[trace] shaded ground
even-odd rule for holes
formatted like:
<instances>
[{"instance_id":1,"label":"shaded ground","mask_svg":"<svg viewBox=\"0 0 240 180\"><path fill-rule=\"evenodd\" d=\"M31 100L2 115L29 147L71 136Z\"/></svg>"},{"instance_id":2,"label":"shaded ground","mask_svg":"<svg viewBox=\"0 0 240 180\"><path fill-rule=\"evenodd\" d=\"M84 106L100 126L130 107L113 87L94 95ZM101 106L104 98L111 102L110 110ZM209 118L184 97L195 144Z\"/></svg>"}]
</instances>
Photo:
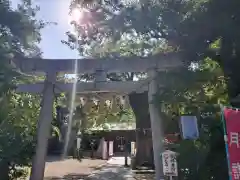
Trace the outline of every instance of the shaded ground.
<instances>
[{"instance_id":1,"label":"shaded ground","mask_svg":"<svg viewBox=\"0 0 240 180\"><path fill-rule=\"evenodd\" d=\"M121 165L117 165L109 164L105 166L103 166L101 170L95 172L89 176L84 179L85 180L153 180L154 178L154 174L150 173L138 174L133 173L129 168L125 168Z\"/></svg>"},{"instance_id":2,"label":"shaded ground","mask_svg":"<svg viewBox=\"0 0 240 180\"><path fill-rule=\"evenodd\" d=\"M122 165L124 165L124 157L113 157L108 161L106 165L102 166L99 170L95 171L89 176L84 179L85 180L153 180L154 176L155 175L151 172L139 173L135 173L128 168L126 168ZM128 164L130 164L130 159L128 159Z\"/></svg>"},{"instance_id":3,"label":"shaded ground","mask_svg":"<svg viewBox=\"0 0 240 180\"><path fill-rule=\"evenodd\" d=\"M112 157L108 162L101 160L97 160L85 159L81 162L71 159L67 159L62 161L55 159L49 159L47 163L45 174L45 180L54 180L54 179L58 180L62 179L67 180L153 180L154 176L152 172L139 173L135 173L128 168L124 168L124 157ZM127 162L130 163L130 158Z\"/></svg>"},{"instance_id":4,"label":"shaded ground","mask_svg":"<svg viewBox=\"0 0 240 180\"><path fill-rule=\"evenodd\" d=\"M78 160L74 159L71 158L62 160L59 158L53 157L49 157L46 164L44 179L46 180L55 179L79 179L84 178L91 174L96 168L104 164L106 164L106 161L97 159L92 160L90 159L83 159L80 163Z\"/></svg>"}]
</instances>

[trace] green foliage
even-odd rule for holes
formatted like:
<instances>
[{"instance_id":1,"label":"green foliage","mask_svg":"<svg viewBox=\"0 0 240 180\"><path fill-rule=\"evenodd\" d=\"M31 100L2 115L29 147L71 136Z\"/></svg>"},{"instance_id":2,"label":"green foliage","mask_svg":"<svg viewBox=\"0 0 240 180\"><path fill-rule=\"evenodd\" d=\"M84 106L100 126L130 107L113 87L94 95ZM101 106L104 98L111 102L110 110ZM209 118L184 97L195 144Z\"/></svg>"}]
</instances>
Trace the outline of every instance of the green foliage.
<instances>
[{"instance_id":1,"label":"green foliage","mask_svg":"<svg viewBox=\"0 0 240 180\"><path fill-rule=\"evenodd\" d=\"M35 81L35 77L24 76L10 66L10 61L14 58L21 58L26 56L31 57L39 57L41 53L37 45L40 40L40 29L44 27L45 23L40 21L36 20L36 13L39 8L35 8L30 0L22 0L15 10L11 6L11 1L7 0L1 0L0 3L0 77L0 156L0 164L1 170L0 179L15 179L24 174L21 167L30 165L30 161L34 152L33 150L35 146L35 139L37 119L39 113L40 103L40 97L38 96L27 94L18 94L13 91L17 83L22 82L31 82Z\"/></svg>"},{"instance_id":2,"label":"green foliage","mask_svg":"<svg viewBox=\"0 0 240 180\"><path fill-rule=\"evenodd\" d=\"M186 65L190 65L193 61L198 68L192 69L184 68L168 72L163 72L159 74L159 82L165 85L157 94L156 102L160 104L163 111L162 117L165 117L165 132L174 132L179 131L177 120L181 114L196 114L199 120L200 134L200 139L196 141L181 141L178 150L180 153L179 161L181 179L227 179L227 172L222 129L219 114L221 104L228 105L230 99L235 98L240 92L240 80L238 73L240 68L239 57L240 52L239 43L239 33L240 1L232 0L192 0L188 1L184 0L177 0L173 1L165 0L160 1L148 1L126 6L119 1L101 4L97 12L93 11L84 13L92 20L84 19L82 23L74 22L75 29L80 38L74 38L74 34L68 32L69 40L66 44L70 46L78 41L80 54L96 57L108 57L115 58L121 56L142 56L156 54L164 52L176 52L178 56ZM110 74L108 79L121 80L126 79L125 74ZM239 106L239 101L237 103L231 105Z\"/></svg>"},{"instance_id":3,"label":"green foliage","mask_svg":"<svg viewBox=\"0 0 240 180\"><path fill-rule=\"evenodd\" d=\"M159 90L156 101L159 102L162 108L162 112L169 118L165 118L165 133L174 133L179 132L178 122L181 115L189 114L193 114L197 116L199 124L200 138L195 141L183 140L179 142L179 146L177 146L175 150L180 153L179 158L180 177L184 179L218 179L225 176L227 179L227 166L224 147L222 125L220 119L220 107L222 104L226 105L228 101L227 96L226 80L225 79L219 65L215 62L207 58L206 60L199 63L197 68L193 69L179 69L175 71L165 72L160 73L159 77L159 81L167 85ZM218 176L219 172L216 168L221 168L221 176Z\"/></svg>"},{"instance_id":4,"label":"green foliage","mask_svg":"<svg viewBox=\"0 0 240 180\"><path fill-rule=\"evenodd\" d=\"M141 56L146 53L138 53L139 46L146 48L149 46L149 41L158 41L157 47L166 46L172 51L178 52L179 57L188 64L194 61L204 60L206 56L219 63L224 72L224 76L227 78L228 94L231 98L235 98L239 94L240 90L238 86L240 79L238 75L238 71L240 67L239 56L239 21L240 12L239 10L240 2L235 0L197 0L180 0L172 1L162 0L160 1L151 1L136 3L127 6L121 1L115 1L107 3L103 3L94 11L85 12L85 18L80 22L73 23L74 26L80 37L76 38L74 33L68 32L69 37L69 41L65 43L71 46L78 40L79 46L79 51L81 55L100 56L106 55L112 57L129 54L134 55L136 53ZM134 42L134 46L130 45L129 50L122 53L108 53L109 49L122 40L126 39L126 34L133 39L142 39L141 43ZM218 40L219 48L211 48L212 44ZM162 51L151 51L151 52L158 53ZM77 7L73 5L71 8ZM154 48L152 44L150 48ZM237 106L240 104L233 104Z\"/></svg>"},{"instance_id":5,"label":"green foliage","mask_svg":"<svg viewBox=\"0 0 240 180\"><path fill-rule=\"evenodd\" d=\"M35 145L35 141L37 118L39 114L40 104L40 98L38 97L27 94L21 94L21 95L11 92L5 96L1 102L0 111L1 115L0 120L1 127L0 136L1 145L0 146L0 158L1 156L0 162L11 162L11 168L21 167L30 165L30 162L34 152ZM16 171L11 172L16 174ZM13 177L14 180L17 177Z\"/></svg>"},{"instance_id":6,"label":"green foliage","mask_svg":"<svg viewBox=\"0 0 240 180\"><path fill-rule=\"evenodd\" d=\"M168 73L162 72L159 73L159 83L167 85L160 89L159 99L164 103L171 103L171 107L165 109L176 109L179 111L175 114L184 114L188 113L188 107L190 111L195 113L201 111L201 107L212 105L219 106L221 103L226 105L228 101L227 97L227 93L226 80L223 75L221 69L217 63L207 58L206 60L198 64L193 68L183 68L172 71L166 72Z\"/></svg>"},{"instance_id":7,"label":"green foliage","mask_svg":"<svg viewBox=\"0 0 240 180\"><path fill-rule=\"evenodd\" d=\"M107 128L106 124L125 123L133 123L135 120L132 110L128 108L115 108L115 112L111 107L106 107L108 106L100 107L104 105L105 104L101 104L101 103L97 105L93 103L93 104L90 103L89 107L77 108L74 115L74 121L73 126L75 127L79 126L83 126L84 131L87 131L91 129L99 128L103 128L103 129ZM79 122L82 121L81 123Z\"/></svg>"}]
</instances>

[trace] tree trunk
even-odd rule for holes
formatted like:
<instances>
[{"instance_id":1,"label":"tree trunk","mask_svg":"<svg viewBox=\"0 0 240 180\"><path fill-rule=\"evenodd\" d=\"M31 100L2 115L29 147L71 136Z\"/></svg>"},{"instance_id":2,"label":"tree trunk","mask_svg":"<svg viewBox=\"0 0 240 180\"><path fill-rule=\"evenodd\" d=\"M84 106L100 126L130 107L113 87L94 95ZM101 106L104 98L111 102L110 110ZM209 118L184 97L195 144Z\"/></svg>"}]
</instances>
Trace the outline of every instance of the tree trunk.
<instances>
[{"instance_id":1,"label":"tree trunk","mask_svg":"<svg viewBox=\"0 0 240 180\"><path fill-rule=\"evenodd\" d=\"M0 171L1 169L0 176L0 180L9 180L9 166L8 162L2 161L0 163Z\"/></svg>"},{"instance_id":2,"label":"tree trunk","mask_svg":"<svg viewBox=\"0 0 240 180\"><path fill-rule=\"evenodd\" d=\"M135 160L136 166L143 166L141 165L153 166L153 157L151 153L152 153L152 147L151 128L149 111L148 100L148 96L147 92L143 93L138 93L140 94L134 93L130 94L129 97L130 104L132 108L136 118L136 158Z\"/></svg>"}]
</instances>

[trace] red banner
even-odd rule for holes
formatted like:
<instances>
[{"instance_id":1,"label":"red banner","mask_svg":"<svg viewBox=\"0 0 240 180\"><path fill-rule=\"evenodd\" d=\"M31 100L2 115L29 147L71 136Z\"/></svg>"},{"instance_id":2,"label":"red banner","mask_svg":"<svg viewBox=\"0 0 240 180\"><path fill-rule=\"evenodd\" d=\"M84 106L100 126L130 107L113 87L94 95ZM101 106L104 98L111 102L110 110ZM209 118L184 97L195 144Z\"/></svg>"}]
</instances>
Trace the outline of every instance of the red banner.
<instances>
[{"instance_id":1,"label":"red banner","mask_svg":"<svg viewBox=\"0 0 240 180\"><path fill-rule=\"evenodd\" d=\"M229 165L232 173L232 180L240 180L240 139L239 141L240 135L240 109L239 111L231 109L225 109L224 112L224 116L226 123L227 142L228 144L229 161Z\"/></svg>"}]
</instances>

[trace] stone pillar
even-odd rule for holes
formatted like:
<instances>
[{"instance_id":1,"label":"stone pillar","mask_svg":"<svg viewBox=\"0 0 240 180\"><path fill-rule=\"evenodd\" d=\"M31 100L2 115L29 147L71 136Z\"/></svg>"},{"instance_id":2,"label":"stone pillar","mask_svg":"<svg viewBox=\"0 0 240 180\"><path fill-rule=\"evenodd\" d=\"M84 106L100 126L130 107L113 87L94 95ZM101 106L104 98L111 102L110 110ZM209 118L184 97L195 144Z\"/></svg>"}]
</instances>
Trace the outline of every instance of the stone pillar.
<instances>
[{"instance_id":1,"label":"stone pillar","mask_svg":"<svg viewBox=\"0 0 240 180\"><path fill-rule=\"evenodd\" d=\"M54 84L56 80L56 73L51 71L46 74L46 76L44 88L42 102L42 106L40 111L40 115L38 123L37 138L37 142L36 153L33 162L31 173L30 180L44 180L45 162L48 143L48 140L50 136L51 124L53 117L53 111L54 91Z\"/></svg>"},{"instance_id":2,"label":"stone pillar","mask_svg":"<svg viewBox=\"0 0 240 180\"><path fill-rule=\"evenodd\" d=\"M160 108L157 107L154 100L154 96L157 92L158 88L156 77L157 75L157 71L154 69L153 69L149 71L149 77L151 81L150 81L148 94L149 108L151 124L152 134L153 149L154 155L154 162L155 166L156 180L164 180L163 170L162 159L161 155L164 151L164 137L162 120L159 113L160 109Z\"/></svg>"}]
</instances>

